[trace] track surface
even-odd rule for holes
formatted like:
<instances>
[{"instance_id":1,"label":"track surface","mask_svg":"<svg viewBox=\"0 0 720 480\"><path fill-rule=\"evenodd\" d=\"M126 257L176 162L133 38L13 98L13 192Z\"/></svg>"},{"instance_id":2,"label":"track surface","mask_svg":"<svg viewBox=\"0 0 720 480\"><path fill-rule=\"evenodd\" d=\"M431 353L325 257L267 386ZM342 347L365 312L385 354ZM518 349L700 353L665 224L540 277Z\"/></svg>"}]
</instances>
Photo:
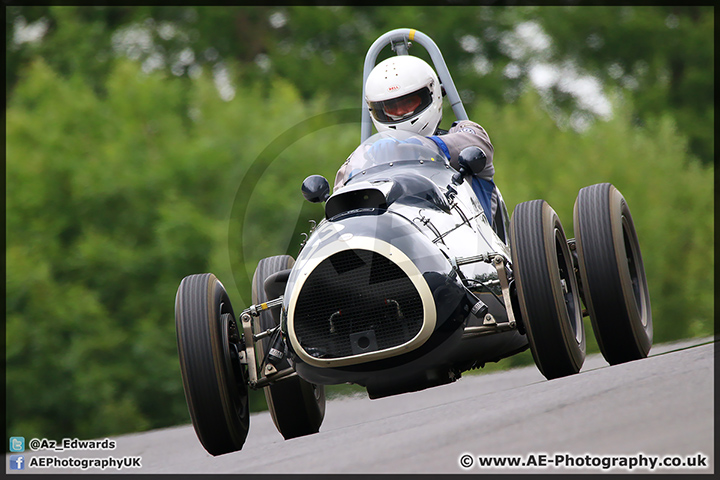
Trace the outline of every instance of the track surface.
<instances>
[{"instance_id":1,"label":"track surface","mask_svg":"<svg viewBox=\"0 0 720 480\"><path fill-rule=\"evenodd\" d=\"M655 468L658 473L714 473L714 351L717 344L710 338L654 346L648 359L611 367L598 355L589 356L580 374L547 382L534 366L487 374L464 376L459 382L418 392L375 400L362 396L329 400L321 433L284 442L266 411L251 416L249 437L242 451L213 458L200 446L191 425L116 437L117 447L113 451L24 452L26 464L33 456L52 455L59 457L89 458L142 456L142 469L124 469L120 473L496 473L602 473L603 468L558 468L551 465L504 468L478 467L477 457L490 455L519 456L525 461L541 461L541 453L554 460L556 454L569 454L575 457L631 456L695 456L699 453L707 457L707 468ZM7 473L81 473L80 469L26 469L22 472L10 471L6 457ZM640 467L611 469L610 473L649 473L650 469ZM474 456L472 468L460 467L462 454ZM109 468L103 473L117 473Z\"/></svg>"}]
</instances>

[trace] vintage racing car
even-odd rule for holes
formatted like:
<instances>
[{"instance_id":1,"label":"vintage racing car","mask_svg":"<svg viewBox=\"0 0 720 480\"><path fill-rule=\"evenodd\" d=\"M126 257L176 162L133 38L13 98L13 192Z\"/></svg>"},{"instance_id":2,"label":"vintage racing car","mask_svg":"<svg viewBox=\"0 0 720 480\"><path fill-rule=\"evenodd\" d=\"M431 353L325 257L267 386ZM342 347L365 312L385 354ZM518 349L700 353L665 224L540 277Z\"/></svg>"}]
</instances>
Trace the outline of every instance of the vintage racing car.
<instances>
[{"instance_id":1,"label":"vintage racing car","mask_svg":"<svg viewBox=\"0 0 720 480\"><path fill-rule=\"evenodd\" d=\"M178 348L185 394L194 429L204 448L214 456L242 449L249 427L248 389L263 389L276 428L287 439L318 432L325 413L324 385L351 383L364 386L371 399L452 383L464 372L529 349L538 368L548 380L579 372L585 358L583 316L588 315L603 356L611 365L646 357L652 342L652 321L648 289L639 244L629 207L620 192L607 182L580 189L574 208L575 239L567 239L557 214L545 200L532 200L516 205L511 219L500 194L496 218L488 218L466 178L484 167L485 155L477 146L461 151L459 172L452 167L433 141L407 132L371 134L367 110L363 109L361 140L342 186L331 195L328 180L315 174L304 180L302 190L307 201L324 203L325 216L310 233L296 259L282 254L259 261L252 283L252 304L236 314L222 283L211 273L184 277L176 295L175 311ZM429 52L457 119L468 118L438 48L430 38L415 30L397 29L380 36L367 53L364 72L366 79L381 49L389 43L397 54L406 54L411 39Z\"/></svg>"}]
</instances>

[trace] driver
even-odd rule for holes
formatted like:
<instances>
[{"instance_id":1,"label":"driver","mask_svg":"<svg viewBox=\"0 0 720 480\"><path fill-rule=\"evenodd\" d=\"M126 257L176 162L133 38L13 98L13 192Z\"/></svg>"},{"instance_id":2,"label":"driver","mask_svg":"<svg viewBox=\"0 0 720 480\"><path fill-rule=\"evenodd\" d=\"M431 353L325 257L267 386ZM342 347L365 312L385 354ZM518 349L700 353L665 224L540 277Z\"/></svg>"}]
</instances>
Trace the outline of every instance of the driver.
<instances>
[{"instance_id":1,"label":"driver","mask_svg":"<svg viewBox=\"0 0 720 480\"><path fill-rule=\"evenodd\" d=\"M487 159L486 166L479 174L473 175L471 184L491 223L497 208L497 196L494 183L493 148L487 133L480 125L469 120L455 121L447 132L438 128L442 117L442 88L436 74L429 64L420 58L408 55L397 55L378 63L368 76L365 87L365 98L374 126L378 132L393 130L403 130L426 136L435 142L448 159L453 168L459 169L458 158L460 151L469 146L478 146L485 152ZM348 161L337 172L335 188L339 188L339 180L345 178Z\"/></svg>"}]
</instances>

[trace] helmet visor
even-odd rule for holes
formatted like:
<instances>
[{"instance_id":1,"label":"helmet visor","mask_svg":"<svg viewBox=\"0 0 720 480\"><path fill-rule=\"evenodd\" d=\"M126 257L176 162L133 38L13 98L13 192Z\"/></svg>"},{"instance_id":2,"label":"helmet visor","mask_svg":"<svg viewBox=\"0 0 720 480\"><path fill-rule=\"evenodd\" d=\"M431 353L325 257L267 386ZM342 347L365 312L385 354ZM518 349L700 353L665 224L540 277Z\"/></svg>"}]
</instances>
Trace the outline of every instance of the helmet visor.
<instances>
[{"instance_id":1,"label":"helmet visor","mask_svg":"<svg viewBox=\"0 0 720 480\"><path fill-rule=\"evenodd\" d=\"M419 90L402 96L397 98L376 102L369 102L369 106L371 113L376 120L383 123L394 123L409 119L417 115L426 109L432 102L430 88L424 87Z\"/></svg>"}]
</instances>

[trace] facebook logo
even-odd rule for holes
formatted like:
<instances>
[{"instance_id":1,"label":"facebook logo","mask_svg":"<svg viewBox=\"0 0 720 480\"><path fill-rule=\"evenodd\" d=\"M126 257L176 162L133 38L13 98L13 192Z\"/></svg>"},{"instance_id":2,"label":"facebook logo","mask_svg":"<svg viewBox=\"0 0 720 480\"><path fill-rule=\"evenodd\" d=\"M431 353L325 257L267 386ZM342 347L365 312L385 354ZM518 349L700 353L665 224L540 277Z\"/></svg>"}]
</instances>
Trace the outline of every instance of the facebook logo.
<instances>
[{"instance_id":1,"label":"facebook logo","mask_svg":"<svg viewBox=\"0 0 720 480\"><path fill-rule=\"evenodd\" d=\"M23 470L24 468L24 456L22 455L11 455L9 460L10 464L10 469L13 470Z\"/></svg>"}]
</instances>

